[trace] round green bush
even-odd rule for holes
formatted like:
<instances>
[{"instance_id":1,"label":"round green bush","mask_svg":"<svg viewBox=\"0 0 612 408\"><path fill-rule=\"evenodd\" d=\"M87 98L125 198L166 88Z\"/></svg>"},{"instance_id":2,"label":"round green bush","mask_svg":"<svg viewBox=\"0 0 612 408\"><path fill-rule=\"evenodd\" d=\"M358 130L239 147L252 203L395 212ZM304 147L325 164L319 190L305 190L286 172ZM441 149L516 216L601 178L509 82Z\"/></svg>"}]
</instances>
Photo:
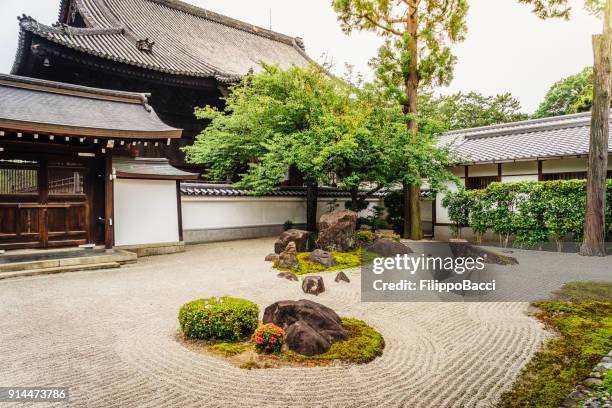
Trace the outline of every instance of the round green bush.
<instances>
[{"instance_id":1,"label":"round green bush","mask_svg":"<svg viewBox=\"0 0 612 408\"><path fill-rule=\"evenodd\" d=\"M181 329L186 336L199 339L209 339L233 341L248 338L258 326L259 307L254 303L244 299L227 297L201 299L184 304L180 309L178 317Z\"/></svg>"}]
</instances>

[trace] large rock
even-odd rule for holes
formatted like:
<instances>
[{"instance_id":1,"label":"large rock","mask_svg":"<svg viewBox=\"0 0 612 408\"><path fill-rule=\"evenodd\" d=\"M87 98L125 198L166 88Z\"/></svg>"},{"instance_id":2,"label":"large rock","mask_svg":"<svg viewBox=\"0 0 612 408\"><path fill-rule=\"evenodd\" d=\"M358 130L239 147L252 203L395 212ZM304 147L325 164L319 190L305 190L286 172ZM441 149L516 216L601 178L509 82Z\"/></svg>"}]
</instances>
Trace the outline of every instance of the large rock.
<instances>
[{"instance_id":1,"label":"large rock","mask_svg":"<svg viewBox=\"0 0 612 408\"><path fill-rule=\"evenodd\" d=\"M294 269L298 267L298 262L297 255L296 246L294 242L290 242L285 249L279 256L276 262L276 266L284 268Z\"/></svg>"},{"instance_id":2,"label":"large rock","mask_svg":"<svg viewBox=\"0 0 612 408\"><path fill-rule=\"evenodd\" d=\"M348 339L348 332L341 324L340 317L331 309L318 303L307 300L297 301L279 301L269 306L264 310L263 323L272 323L286 330L286 343L290 350L300 354L311 356L326 353L335 341Z\"/></svg>"},{"instance_id":3,"label":"large rock","mask_svg":"<svg viewBox=\"0 0 612 408\"><path fill-rule=\"evenodd\" d=\"M330 213L325 214L320 218L319 229L319 234L317 243L320 248L327 251L348 251L354 248L355 244L355 231L357 219L357 213L349 210L337 210Z\"/></svg>"},{"instance_id":4,"label":"large rock","mask_svg":"<svg viewBox=\"0 0 612 408\"><path fill-rule=\"evenodd\" d=\"M307 258L309 261L317 263L327 267L330 267L338 265L338 263L331 253L320 249L315 249Z\"/></svg>"},{"instance_id":5,"label":"large rock","mask_svg":"<svg viewBox=\"0 0 612 408\"><path fill-rule=\"evenodd\" d=\"M294 229L289 229L281 234L279 238L274 245L274 252L278 254L284 251L287 246L290 242L294 242L298 252L305 252L307 248L309 233L310 232L302 230Z\"/></svg>"},{"instance_id":6,"label":"large rock","mask_svg":"<svg viewBox=\"0 0 612 408\"><path fill-rule=\"evenodd\" d=\"M398 254L401 255L414 253L411 249L402 243L396 241L385 239L379 239L365 248L367 251L375 253L384 257L393 257Z\"/></svg>"},{"instance_id":7,"label":"large rock","mask_svg":"<svg viewBox=\"0 0 612 408\"><path fill-rule=\"evenodd\" d=\"M277 273L277 277L286 279L290 281L294 281L296 282L299 280L297 276L295 274L288 272L282 272L278 274Z\"/></svg>"},{"instance_id":8,"label":"large rock","mask_svg":"<svg viewBox=\"0 0 612 408\"><path fill-rule=\"evenodd\" d=\"M302 285L302 289L304 293L308 294L317 295L325 291L325 288L323 278L320 276L308 276L303 279Z\"/></svg>"}]
</instances>

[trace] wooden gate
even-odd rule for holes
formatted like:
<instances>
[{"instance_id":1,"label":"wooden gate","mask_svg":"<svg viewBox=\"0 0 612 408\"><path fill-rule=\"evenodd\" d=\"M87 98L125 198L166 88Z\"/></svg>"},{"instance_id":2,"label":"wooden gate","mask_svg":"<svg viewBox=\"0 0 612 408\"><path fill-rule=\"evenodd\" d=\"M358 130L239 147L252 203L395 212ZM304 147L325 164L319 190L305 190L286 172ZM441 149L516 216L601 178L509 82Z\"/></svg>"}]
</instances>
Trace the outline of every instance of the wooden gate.
<instances>
[{"instance_id":1,"label":"wooden gate","mask_svg":"<svg viewBox=\"0 0 612 408\"><path fill-rule=\"evenodd\" d=\"M91 195L89 167L87 163L79 160L50 158L46 156L37 156L23 157L16 156L8 158L0 158L0 248L5 249L28 248L42 248L85 244L91 241Z\"/></svg>"}]
</instances>

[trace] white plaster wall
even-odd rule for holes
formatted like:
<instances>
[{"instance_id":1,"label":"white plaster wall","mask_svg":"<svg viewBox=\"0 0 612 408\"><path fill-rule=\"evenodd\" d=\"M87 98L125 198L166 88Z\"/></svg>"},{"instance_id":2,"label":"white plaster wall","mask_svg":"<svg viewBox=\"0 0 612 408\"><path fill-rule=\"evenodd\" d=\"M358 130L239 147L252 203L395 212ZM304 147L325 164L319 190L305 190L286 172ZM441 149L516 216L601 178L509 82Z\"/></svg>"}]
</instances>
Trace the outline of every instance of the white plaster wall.
<instances>
[{"instance_id":1,"label":"white plaster wall","mask_svg":"<svg viewBox=\"0 0 612 408\"><path fill-rule=\"evenodd\" d=\"M179 240L176 186L176 182L172 180L117 179L114 183L114 214L115 246L177 242Z\"/></svg>"},{"instance_id":2,"label":"white plaster wall","mask_svg":"<svg viewBox=\"0 0 612 408\"><path fill-rule=\"evenodd\" d=\"M575 172L587 171L587 158L576 158L574 159L569 159L547 160L542 162L542 172L545 173Z\"/></svg>"},{"instance_id":3,"label":"white plaster wall","mask_svg":"<svg viewBox=\"0 0 612 408\"><path fill-rule=\"evenodd\" d=\"M502 175L502 182L510 182L531 181L538 181L538 175L536 174L534 175L511 175L513 176Z\"/></svg>"},{"instance_id":4,"label":"white plaster wall","mask_svg":"<svg viewBox=\"0 0 612 408\"><path fill-rule=\"evenodd\" d=\"M434 223L450 223L450 220L448 216L448 212L446 208L442 206L442 201L446 194L442 192L436 195L436 220L434 220ZM458 188L453 182L448 182L446 185L449 191L454 192L458 190ZM461 178L461 183L465 186L465 180Z\"/></svg>"},{"instance_id":5,"label":"white plaster wall","mask_svg":"<svg viewBox=\"0 0 612 408\"><path fill-rule=\"evenodd\" d=\"M306 223L306 200L302 198L274 197L182 197L183 230L231 228L282 225L285 221L289 220L296 224ZM317 210L317 219L328 211L328 204L332 199L319 199ZM374 205L383 205L382 200L374 199L368 200L369 208L361 212L359 216L367 216ZM343 209L346 198L337 198L338 209Z\"/></svg>"},{"instance_id":6,"label":"white plaster wall","mask_svg":"<svg viewBox=\"0 0 612 408\"><path fill-rule=\"evenodd\" d=\"M484 164L482 165L474 165L468 166L468 177L475 177L494 176L498 176L498 164Z\"/></svg>"},{"instance_id":7,"label":"white plaster wall","mask_svg":"<svg viewBox=\"0 0 612 408\"><path fill-rule=\"evenodd\" d=\"M538 169L537 161L530 161L526 162L522 162L502 163L502 177L505 178L504 176L509 175L537 175Z\"/></svg>"}]
</instances>

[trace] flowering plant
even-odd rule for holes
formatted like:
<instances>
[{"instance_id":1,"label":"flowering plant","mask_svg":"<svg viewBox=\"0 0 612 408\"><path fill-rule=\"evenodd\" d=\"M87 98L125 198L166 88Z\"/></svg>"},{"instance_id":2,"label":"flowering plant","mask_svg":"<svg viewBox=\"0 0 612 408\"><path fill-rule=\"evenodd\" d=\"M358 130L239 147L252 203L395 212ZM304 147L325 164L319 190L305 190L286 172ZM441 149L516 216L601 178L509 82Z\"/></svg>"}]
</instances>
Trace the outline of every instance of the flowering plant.
<instances>
[{"instance_id":1,"label":"flowering plant","mask_svg":"<svg viewBox=\"0 0 612 408\"><path fill-rule=\"evenodd\" d=\"M270 353L279 352L285 341L285 331L279 327L271 323L260 325L255 331L250 340L255 343L255 350L259 353Z\"/></svg>"}]
</instances>

